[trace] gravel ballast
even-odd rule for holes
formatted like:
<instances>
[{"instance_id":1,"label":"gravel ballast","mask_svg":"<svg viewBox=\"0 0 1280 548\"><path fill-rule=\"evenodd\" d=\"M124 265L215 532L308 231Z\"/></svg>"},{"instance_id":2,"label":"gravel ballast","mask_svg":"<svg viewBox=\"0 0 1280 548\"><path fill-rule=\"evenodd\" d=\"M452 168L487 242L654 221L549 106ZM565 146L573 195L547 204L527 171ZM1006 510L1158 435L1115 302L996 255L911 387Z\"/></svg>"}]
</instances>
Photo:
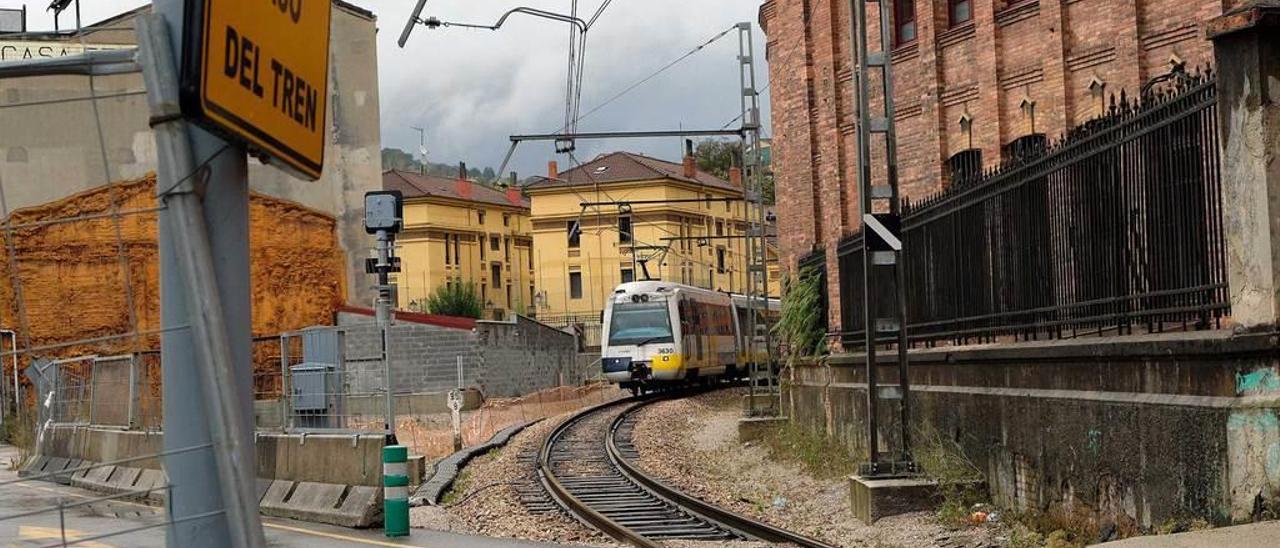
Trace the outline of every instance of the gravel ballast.
<instances>
[{"instance_id":1,"label":"gravel ballast","mask_svg":"<svg viewBox=\"0 0 1280 548\"><path fill-rule=\"evenodd\" d=\"M521 487L537 483L535 455L549 431L565 419L565 415L534 424L511 439L506 447L475 458L464 469L452 493L446 496L443 506L411 508L411 524L416 527L487 536L594 546L616 546L610 539L557 512L534 512L521 502Z\"/></svg>"},{"instance_id":2,"label":"gravel ballast","mask_svg":"<svg viewBox=\"0 0 1280 548\"><path fill-rule=\"evenodd\" d=\"M737 442L737 422L742 416L742 398L746 389L729 389L654 404L642 410L635 429L634 442L640 454L639 467L649 474L689 494L736 512L839 546L860 547L934 547L947 548L999 546L996 526L950 529L941 524L932 513L915 513L881 519L871 527L854 518L849 506L847 481L843 478L821 479L809 475L797 464L772 457L768 448ZM750 546L746 543L732 543L736 546ZM689 546L706 546L702 542Z\"/></svg>"}]
</instances>

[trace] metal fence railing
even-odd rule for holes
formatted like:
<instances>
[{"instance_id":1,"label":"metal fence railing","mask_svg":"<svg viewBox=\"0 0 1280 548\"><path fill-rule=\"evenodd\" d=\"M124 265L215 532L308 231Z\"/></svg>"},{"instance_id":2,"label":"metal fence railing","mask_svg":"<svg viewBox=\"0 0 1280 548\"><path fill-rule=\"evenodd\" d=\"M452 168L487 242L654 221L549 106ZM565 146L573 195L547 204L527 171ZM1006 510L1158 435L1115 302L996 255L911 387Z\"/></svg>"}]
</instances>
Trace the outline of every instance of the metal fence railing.
<instances>
[{"instance_id":1,"label":"metal fence railing","mask_svg":"<svg viewBox=\"0 0 1280 548\"><path fill-rule=\"evenodd\" d=\"M602 338L602 318L600 314L539 314L536 318L538 322L551 327L571 332L579 337L579 347L585 349L600 349Z\"/></svg>"},{"instance_id":2,"label":"metal fence railing","mask_svg":"<svg viewBox=\"0 0 1280 548\"><path fill-rule=\"evenodd\" d=\"M27 370L26 377L35 390L37 421L41 428L72 425L127 429L159 429L162 421L162 406L160 383L159 352L143 351L135 353L111 356L82 356L51 360L43 359L35 360Z\"/></svg>"},{"instance_id":3,"label":"metal fence railing","mask_svg":"<svg viewBox=\"0 0 1280 548\"><path fill-rule=\"evenodd\" d=\"M1090 333L1148 331L1213 327L1229 312L1220 193L1215 80L1207 70L1196 74L1178 73L1167 85L1131 101L1122 93L1104 116L1077 128L1053 145L1013 155L998 169L967 178L926 199L904 204L902 217L908 329L911 342L961 344L1007 337L1030 339L1072 337ZM839 334L847 347L863 345L862 270L863 238L858 232L838 247L842 330ZM896 292L895 280L890 274L871 280L872 291ZM893 317L885 309L872 317ZM875 299L891 305L896 299ZM897 337L886 332L886 342Z\"/></svg>"}]
</instances>

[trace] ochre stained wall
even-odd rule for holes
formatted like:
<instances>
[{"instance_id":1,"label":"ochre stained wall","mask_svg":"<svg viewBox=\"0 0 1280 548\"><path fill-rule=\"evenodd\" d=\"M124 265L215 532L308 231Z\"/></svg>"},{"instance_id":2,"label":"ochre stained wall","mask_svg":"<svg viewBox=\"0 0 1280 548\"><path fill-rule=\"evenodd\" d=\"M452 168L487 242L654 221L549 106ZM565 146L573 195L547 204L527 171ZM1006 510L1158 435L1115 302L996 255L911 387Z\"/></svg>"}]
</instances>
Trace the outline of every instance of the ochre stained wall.
<instances>
[{"instance_id":1,"label":"ochre stained wall","mask_svg":"<svg viewBox=\"0 0 1280 548\"><path fill-rule=\"evenodd\" d=\"M15 211L9 216L12 232L0 230L0 327L17 330L21 347L48 347L30 355L55 358L92 354L107 355L159 349L159 292L156 202L154 198L154 175L92 189L52 202ZM261 337L313 325L331 325L335 307L343 303L345 292L343 257L336 237L334 217L282 200L253 193L250 206L250 241L254 336ZM278 354L278 343L266 341L255 344L255 370L258 375L270 375L280 368L271 358ZM23 356L19 360L24 366L30 356ZM114 203L120 215L112 217ZM151 334L121 337L135 332ZM84 218L71 222L57 222L72 218ZM5 370L12 366L6 357Z\"/></svg>"}]
</instances>

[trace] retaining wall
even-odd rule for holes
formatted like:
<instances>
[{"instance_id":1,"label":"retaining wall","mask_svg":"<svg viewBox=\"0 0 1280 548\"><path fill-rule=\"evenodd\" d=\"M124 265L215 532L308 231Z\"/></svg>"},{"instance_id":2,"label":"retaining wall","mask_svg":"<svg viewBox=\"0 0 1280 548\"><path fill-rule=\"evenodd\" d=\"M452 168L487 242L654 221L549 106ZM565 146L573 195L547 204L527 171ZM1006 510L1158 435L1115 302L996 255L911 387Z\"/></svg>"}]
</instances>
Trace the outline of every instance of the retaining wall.
<instances>
[{"instance_id":1,"label":"retaining wall","mask_svg":"<svg viewBox=\"0 0 1280 548\"><path fill-rule=\"evenodd\" d=\"M993 498L1002 505L1028 510L1064 510L1121 526L1152 527L1172 517L1200 516L1215 522L1249 519L1259 508L1280 503L1280 354L1275 333L1235 336L1225 331L919 350L909 353L914 440L918 447L927 431L959 443L967 457L986 473ZM833 355L826 366L804 365L793 369L784 400L793 421L827 431L863 452L866 446L866 383L864 354ZM881 451L899 447L900 417L892 400L877 412ZM877 373L881 386L897 386L896 355L881 353Z\"/></svg>"},{"instance_id":2,"label":"retaining wall","mask_svg":"<svg viewBox=\"0 0 1280 548\"><path fill-rule=\"evenodd\" d=\"M477 321L471 330L398 320L392 327L389 336L392 386L396 393L442 393L457 387L457 358L463 359L463 386L478 388L485 398L517 396L564 384L575 385L583 381L581 369L576 366L576 350L573 336L525 317L516 316L511 321ZM343 312L338 314L338 323L345 331L347 368L354 372L351 389L352 393L373 393L384 385L384 372L379 357L381 346L379 330L370 317L362 314Z\"/></svg>"}]
</instances>

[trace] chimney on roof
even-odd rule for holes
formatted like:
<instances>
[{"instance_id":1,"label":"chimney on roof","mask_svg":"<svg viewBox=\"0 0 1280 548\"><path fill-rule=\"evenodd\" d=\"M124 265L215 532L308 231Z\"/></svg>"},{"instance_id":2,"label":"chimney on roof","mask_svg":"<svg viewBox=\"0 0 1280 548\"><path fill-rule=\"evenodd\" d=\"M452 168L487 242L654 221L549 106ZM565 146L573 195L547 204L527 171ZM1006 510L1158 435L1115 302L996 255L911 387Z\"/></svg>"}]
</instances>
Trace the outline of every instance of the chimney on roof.
<instances>
[{"instance_id":1,"label":"chimney on roof","mask_svg":"<svg viewBox=\"0 0 1280 548\"><path fill-rule=\"evenodd\" d=\"M521 190L517 187L513 186L506 189L506 197L509 203L516 206L521 206L523 201L523 196Z\"/></svg>"},{"instance_id":2,"label":"chimney on roof","mask_svg":"<svg viewBox=\"0 0 1280 548\"><path fill-rule=\"evenodd\" d=\"M683 176L691 179L696 178L697 170L696 161L694 155L694 147L692 139L685 139L685 155L683 159Z\"/></svg>"},{"instance_id":3,"label":"chimney on roof","mask_svg":"<svg viewBox=\"0 0 1280 548\"><path fill-rule=\"evenodd\" d=\"M550 160L548 163L548 170L547 177L550 179L554 179L558 178L559 173L558 168L558 163L554 160Z\"/></svg>"},{"instance_id":4,"label":"chimney on roof","mask_svg":"<svg viewBox=\"0 0 1280 548\"><path fill-rule=\"evenodd\" d=\"M735 165L729 168L729 182L734 186L741 189L743 186L742 173L741 168Z\"/></svg>"},{"instance_id":5,"label":"chimney on roof","mask_svg":"<svg viewBox=\"0 0 1280 548\"><path fill-rule=\"evenodd\" d=\"M467 168L465 162L460 161L459 163L458 180L463 181L468 180L467 172Z\"/></svg>"}]
</instances>

